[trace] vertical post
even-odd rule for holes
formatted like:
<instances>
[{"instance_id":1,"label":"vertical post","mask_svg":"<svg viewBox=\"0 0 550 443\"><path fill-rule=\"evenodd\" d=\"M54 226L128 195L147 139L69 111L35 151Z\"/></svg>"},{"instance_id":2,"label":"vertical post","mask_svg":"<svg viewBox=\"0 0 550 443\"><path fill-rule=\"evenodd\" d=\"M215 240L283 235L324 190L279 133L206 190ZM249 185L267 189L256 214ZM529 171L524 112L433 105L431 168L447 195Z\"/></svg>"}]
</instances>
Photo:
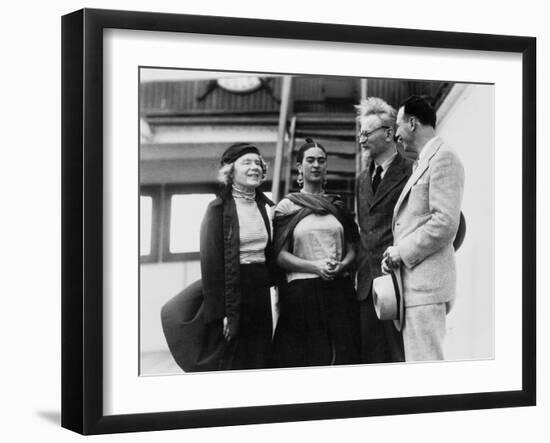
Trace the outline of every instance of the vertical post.
<instances>
[{"instance_id":1,"label":"vertical post","mask_svg":"<svg viewBox=\"0 0 550 443\"><path fill-rule=\"evenodd\" d=\"M367 96L368 83L368 79L364 78L363 77L360 81L360 100L366 99L368 95Z\"/></svg>"},{"instance_id":2,"label":"vertical post","mask_svg":"<svg viewBox=\"0 0 550 443\"><path fill-rule=\"evenodd\" d=\"M290 108L290 104L292 81L292 77L290 76L283 77L282 92L282 96L279 121L274 170L273 174L272 189L272 197L274 202L277 203L280 197L280 185L282 168L282 164L284 153L284 145L286 130L286 124Z\"/></svg>"},{"instance_id":3,"label":"vertical post","mask_svg":"<svg viewBox=\"0 0 550 443\"><path fill-rule=\"evenodd\" d=\"M361 123L357 117L356 122L356 177L358 177L361 172L363 168L363 163L361 147L359 146L358 137L359 132L361 129ZM360 81L360 101L368 97L368 79L362 78ZM358 199L354 198L354 212L358 218L357 209L357 200Z\"/></svg>"},{"instance_id":4,"label":"vertical post","mask_svg":"<svg viewBox=\"0 0 550 443\"><path fill-rule=\"evenodd\" d=\"M286 167L284 191L284 196L288 193L290 189L292 166L291 168L292 162L292 158L294 149L295 141L296 116L293 116L290 126L290 137L286 157Z\"/></svg>"},{"instance_id":5,"label":"vertical post","mask_svg":"<svg viewBox=\"0 0 550 443\"><path fill-rule=\"evenodd\" d=\"M358 137L356 137L356 175L358 176L363 169L361 148L358 142ZM368 97L368 79L362 78L360 81L360 101ZM358 135L360 130L360 125L361 123L358 118L356 121L356 135Z\"/></svg>"}]
</instances>

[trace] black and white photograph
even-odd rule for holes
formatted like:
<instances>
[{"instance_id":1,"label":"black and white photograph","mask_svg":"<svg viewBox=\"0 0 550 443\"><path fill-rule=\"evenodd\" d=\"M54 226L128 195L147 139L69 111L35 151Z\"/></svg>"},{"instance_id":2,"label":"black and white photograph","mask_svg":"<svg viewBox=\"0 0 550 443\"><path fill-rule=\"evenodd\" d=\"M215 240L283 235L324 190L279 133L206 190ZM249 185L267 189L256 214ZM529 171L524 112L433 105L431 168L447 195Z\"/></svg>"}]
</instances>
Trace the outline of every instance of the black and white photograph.
<instances>
[{"instance_id":1,"label":"black and white photograph","mask_svg":"<svg viewBox=\"0 0 550 443\"><path fill-rule=\"evenodd\" d=\"M281 369L342 365L399 364L494 359L495 349L494 213L495 84L421 79L305 75L282 73L215 71L140 66L139 70L139 258L139 376L159 376L208 371Z\"/></svg>"},{"instance_id":2,"label":"black and white photograph","mask_svg":"<svg viewBox=\"0 0 550 443\"><path fill-rule=\"evenodd\" d=\"M549 306L550 225L550 156L543 142L550 117L550 29L543 2L416 1L368 2L232 1L58 0L6 3L2 28L2 265L2 441L74 443L91 438L95 442L333 443L347 439L383 442L434 443L545 441L550 410L549 355L550 323L544 318Z\"/></svg>"},{"instance_id":3,"label":"black and white photograph","mask_svg":"<svg viewBox=\"0 0 550 443\"><path fill-rule=\"evenodd\" d=\"M536 275L535 38L410 29L131 11L82 10L63 16L63 151L62 426L80 433L95 434L398 415L536 405Z\"/></svg>"}]
</instances>

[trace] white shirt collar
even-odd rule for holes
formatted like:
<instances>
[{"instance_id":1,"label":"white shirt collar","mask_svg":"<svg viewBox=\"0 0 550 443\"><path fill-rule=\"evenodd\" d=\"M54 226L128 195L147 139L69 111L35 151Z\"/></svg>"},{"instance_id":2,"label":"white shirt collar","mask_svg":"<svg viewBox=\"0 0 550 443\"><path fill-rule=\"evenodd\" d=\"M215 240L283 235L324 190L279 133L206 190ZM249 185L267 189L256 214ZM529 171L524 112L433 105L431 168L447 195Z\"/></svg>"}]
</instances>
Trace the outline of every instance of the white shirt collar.
<instances>
[{"instance_id":1,"label":"white shirt collar","mask_svg":"<svg viewBox=\"0 0 550 443\"><path fill-rule=\"evenodd\" d=\"M395 153L384 162L380 165L375 161L374 160L375 168L381 165L383 172L386 172L393 161L396 155L397 155L397 150Z\"/></svg>"}]
</instances>

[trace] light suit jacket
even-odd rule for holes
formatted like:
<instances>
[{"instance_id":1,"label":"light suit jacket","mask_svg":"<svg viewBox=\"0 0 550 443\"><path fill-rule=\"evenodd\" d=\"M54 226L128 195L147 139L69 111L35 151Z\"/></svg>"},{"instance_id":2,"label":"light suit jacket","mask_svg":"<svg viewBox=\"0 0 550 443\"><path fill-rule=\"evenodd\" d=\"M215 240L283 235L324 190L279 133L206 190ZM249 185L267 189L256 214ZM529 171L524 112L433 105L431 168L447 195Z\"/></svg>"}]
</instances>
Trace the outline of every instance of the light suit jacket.
<instances>
[{"instance_id":1,"label":"light suit jacket","mask_svg":"<svg viewBox=\"0 0 550 443\"><path fill-rule=\"evenodd\" d=\"M405 306L413 306L454 301L455 296L456 280L455 252L452 243L458 229L464 185L464 171L462 163L455 152L444 144L442 139L438 138L426 147L427 151L422 153L422 157L406 184L394 208L393 225L394 244L398 249L403 262L401 269Z\"/></svg>"}]
</instances>

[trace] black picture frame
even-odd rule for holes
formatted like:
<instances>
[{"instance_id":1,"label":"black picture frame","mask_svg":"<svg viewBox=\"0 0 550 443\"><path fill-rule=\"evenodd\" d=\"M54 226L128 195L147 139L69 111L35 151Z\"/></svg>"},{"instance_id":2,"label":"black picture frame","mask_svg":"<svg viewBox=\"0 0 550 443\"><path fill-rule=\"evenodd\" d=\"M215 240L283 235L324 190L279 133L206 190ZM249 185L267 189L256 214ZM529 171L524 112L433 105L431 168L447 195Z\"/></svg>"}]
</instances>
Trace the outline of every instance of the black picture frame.
<instances>
[{"instance_id":1,"label":"black picture frame","mask_svg":"<svg viewBox=\"0 0 550 443\"><path fill-rule=\"evenodd\" d=\"M94 434L325 419L525 406L536 405L536 38L310 23L154 13L84 9L62 17L62 426L83 434ZM513 391L376 399L199 410L106 416L103 411L103 339L102 335L103 289L103 150L102 146L103 126L102 116L103 94L103 30L112 29L181 32L237 36L277 38L434 48L461 49L515 53L522 55L522 126L523 130L522 149L522 223L522 388Z\"/></svg>"}]
</instances>

